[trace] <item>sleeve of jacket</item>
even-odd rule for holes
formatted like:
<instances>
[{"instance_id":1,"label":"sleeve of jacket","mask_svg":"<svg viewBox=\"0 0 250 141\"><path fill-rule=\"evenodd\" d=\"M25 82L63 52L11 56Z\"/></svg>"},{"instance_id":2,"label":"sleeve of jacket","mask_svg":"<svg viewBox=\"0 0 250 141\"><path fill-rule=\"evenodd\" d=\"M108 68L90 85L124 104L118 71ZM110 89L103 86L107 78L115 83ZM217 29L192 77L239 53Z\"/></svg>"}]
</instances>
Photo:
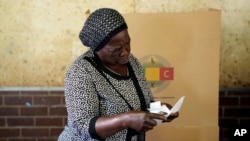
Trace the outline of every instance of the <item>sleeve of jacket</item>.
<instances>
[{"instance_id":1,"label":"sleeve of jacket","mask_svg":"<svg viewBox=\"0 0 250 141\"><path fill-rule=\"evenodd\" d=\"M68 125L73 127L78 135L79 136L86 138L98 138L98 137L95 131L95 124L96 120L99 115L99 105L98 94L97 94L93 80L91 78L91 73L87 71L87 69L83 65L75 63L75 64L71 65L71 66L68 71L65 78L65 97L68 115Z\"/></svg>"}]
</instances>

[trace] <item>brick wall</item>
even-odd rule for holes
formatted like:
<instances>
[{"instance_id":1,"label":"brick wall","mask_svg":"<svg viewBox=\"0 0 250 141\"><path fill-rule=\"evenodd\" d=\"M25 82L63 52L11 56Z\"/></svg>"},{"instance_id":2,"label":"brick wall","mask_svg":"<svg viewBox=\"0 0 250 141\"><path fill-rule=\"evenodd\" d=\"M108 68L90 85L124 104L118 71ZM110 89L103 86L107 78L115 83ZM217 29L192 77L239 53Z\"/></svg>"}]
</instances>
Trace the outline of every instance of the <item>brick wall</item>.
<instances>
[{"instance_id":1,"label":"brick wall","mask_svg":"<svg viewBox=\"0 0 250 141\"><path fill-rule=\"evenodd\" d=\"M13 91L11 92L0 92L0 141L55 141L66 123L66 111L64 99L64 95L62 91L55 92L43 91Z\"/></svg>"},{"instance_id":2,"label":"brick wall","mask_svg":"<svg viewBox=\"0 0 250 141\"><path fill-rule=\"evenodd\" d=\"M55 141L66 123L66 110L64 102L64 96L63 91L0 91L0 141ZM221 89L219 93L219 115L220 137L220 141L229 141L229 129L235 126L244 124L245 125L250 125L250 89Z\"/></svg>"},{"instance_id":3,"label":"brick wall","mask_svg":"<svg viewBox=\"0 0 250 141\"><path fill-rule=\"evenodd\" d=\"M220 141L229 141L231 136L232 136L232 132L235 128L246 127L250 127L250 89L221 89L219 93L219 117L220 137Z\"/></svg>"}]
</instances>

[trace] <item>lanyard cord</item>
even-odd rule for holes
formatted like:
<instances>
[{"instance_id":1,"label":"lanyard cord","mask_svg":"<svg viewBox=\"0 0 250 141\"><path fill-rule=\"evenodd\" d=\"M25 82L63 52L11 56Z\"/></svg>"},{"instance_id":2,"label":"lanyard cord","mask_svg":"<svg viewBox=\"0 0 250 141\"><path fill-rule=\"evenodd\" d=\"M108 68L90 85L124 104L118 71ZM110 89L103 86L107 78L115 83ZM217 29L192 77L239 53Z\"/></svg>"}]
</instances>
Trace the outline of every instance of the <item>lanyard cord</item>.
<instances>
[{"instance_id":1,"label":"lanyard cord","mask_svg":"<svg viewBox=\"0 0 250 141\"><path fill-rule=\"evenodd\" d=\"M144 97L143 93L139 84L138 80L137 80L132 68L130 64L128 64L128 70L131 72L129 72L131 75L133 82L134 85L136 89L137 93L137 94L139 97L141 106L141 110L145 111L149 111L147 109L146 101Z\"/></svg>"}]
</instances>

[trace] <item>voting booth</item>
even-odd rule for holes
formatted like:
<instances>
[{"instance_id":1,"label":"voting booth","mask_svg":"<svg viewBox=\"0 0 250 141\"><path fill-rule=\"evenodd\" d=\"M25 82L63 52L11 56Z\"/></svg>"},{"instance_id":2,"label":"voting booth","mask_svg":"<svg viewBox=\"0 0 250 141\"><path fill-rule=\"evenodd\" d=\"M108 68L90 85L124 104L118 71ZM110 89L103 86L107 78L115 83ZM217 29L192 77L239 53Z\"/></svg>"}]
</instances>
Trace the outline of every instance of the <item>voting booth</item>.
<instances>
[{"instance_id":1,"label":"voting booth","mask_svg":"<svg viewBox=\"0 0 250 141\"><path fill-rule=\"evenodd\" d=\"M147 141L219 141L218 110L219 75L220 30L220 11L214 10L209 11L195 12L165 13L124 14L128 27L129 33L131 37L131 51L139 60L143 66L144 72L152 91L156 101L166 102L174 105L181 96L185 96L183 104L180 110L180 116L172 122L159 124L151 131L147 132Z\"/></svg>"}]
</instances>

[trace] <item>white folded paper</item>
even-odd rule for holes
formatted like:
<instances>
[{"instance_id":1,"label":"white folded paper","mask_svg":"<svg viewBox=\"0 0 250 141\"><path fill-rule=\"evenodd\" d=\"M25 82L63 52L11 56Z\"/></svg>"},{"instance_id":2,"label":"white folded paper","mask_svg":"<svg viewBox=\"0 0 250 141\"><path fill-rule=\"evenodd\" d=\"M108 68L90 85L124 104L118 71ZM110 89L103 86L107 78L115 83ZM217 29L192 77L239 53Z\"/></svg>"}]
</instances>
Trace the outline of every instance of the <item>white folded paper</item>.
<instances>
[{"instance_id":1,"label":"white folded paper","mask_svg":"<svg viewBox=\"0 0 250 141\"><path fill-rule=\"evenodd\" d=\"M172 113L178 112L180 109L183 103L185 96L182 96L170 110L166 105L161 105L161 102L159 101L154 102L150 103L150 108L148 110L152 113L158 113L162 112L167 113L166 116L166 118ZM157 120L156 119L157 123L161 123L161 120Z\"/></svg>"}]
</instances>

